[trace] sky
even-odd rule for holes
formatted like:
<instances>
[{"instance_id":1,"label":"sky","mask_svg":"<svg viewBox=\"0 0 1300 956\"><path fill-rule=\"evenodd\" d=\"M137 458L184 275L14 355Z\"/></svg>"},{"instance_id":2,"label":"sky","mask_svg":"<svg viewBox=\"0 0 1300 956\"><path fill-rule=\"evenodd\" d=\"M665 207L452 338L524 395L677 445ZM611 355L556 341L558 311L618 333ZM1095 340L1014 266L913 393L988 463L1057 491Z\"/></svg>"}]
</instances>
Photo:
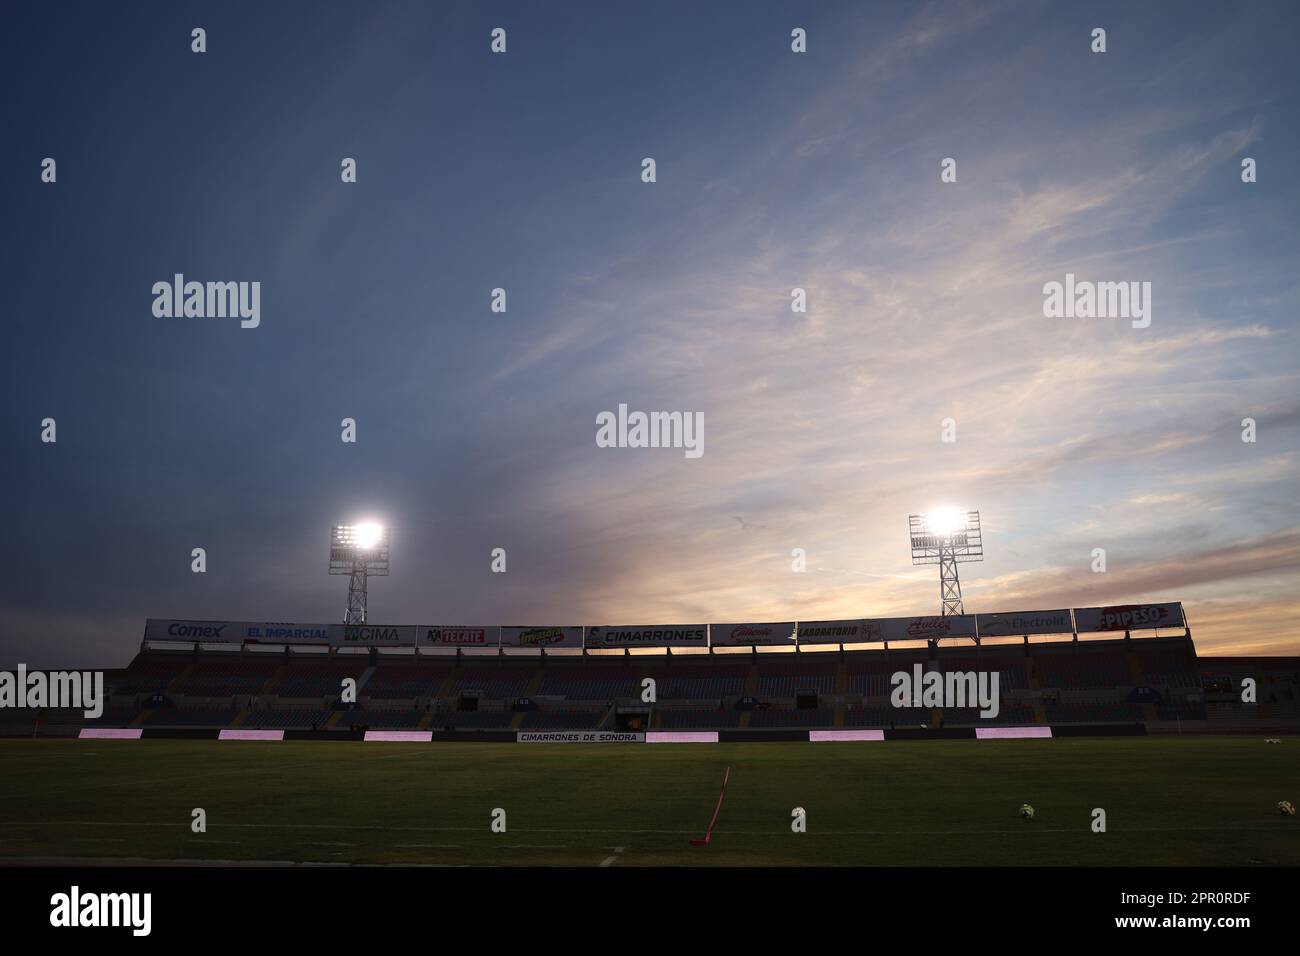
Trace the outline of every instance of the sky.
<instances>
[{"instance_id":1,"label":"sky","mask_svg":"<svg viewBox=\"0 0 1300 956\"><path fill-rule=\"evenodd\" d=\"M0 138L5 350L1 486L11 563L0 579L0 666L123 666L137 649L145 617L316 622L342 619L347 579L327 576L329 527L370 517L392 528L392 575L370 584L371 621L383 623L650 624L938 614L938 572L910 564L906 516L945 505L981 511L986 559L961 568L967 613L1181 600L1201 654L1300 654L1300 423L1297 136L1299 7L1292 3L472 3L6 4L0 40L4 136ZM197 281L260 281L261 321L154 316L152 285L178 273ZM596 446L596 415L619 407L702 414L705 452ZM1069 275L1093 282L1151 282L1151 320L1045 317L1043 286ZM207 30L207 53L191 52L192 28ZM491 571L491 549L506 549L507 573ZM1093 27L1106 28L1107 52L1091 52ZM791 52L793 28L807 30L807 53ZM357 160L357 182L340 181L343 158ZM506 29L506 53L490 52L493 28ZM207 572L190 571L194 547L206 549ZM57 182L41 182L43 158L56 159ZM357 442L341 441L343 418L357 421ZM490 310L492 289L506 289L506 312ZM1242 183L1243 158L1256 160L1257 182ZM792 312L792 289L806 290L807 312ZM57 442L41 441L43 419L55 419ZM945 158L956 159L956 182L940 181ZM656 160L656 182L642 182L643 158Z\"/></svg>"}]
</instances>

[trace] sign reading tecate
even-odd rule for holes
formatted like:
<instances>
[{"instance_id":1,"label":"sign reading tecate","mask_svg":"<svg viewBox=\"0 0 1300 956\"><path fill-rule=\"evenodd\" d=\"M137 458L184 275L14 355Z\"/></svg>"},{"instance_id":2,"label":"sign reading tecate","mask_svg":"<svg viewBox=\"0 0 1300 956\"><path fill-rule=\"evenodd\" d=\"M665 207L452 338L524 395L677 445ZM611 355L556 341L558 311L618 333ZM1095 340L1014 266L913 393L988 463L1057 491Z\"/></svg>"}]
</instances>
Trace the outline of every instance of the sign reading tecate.
<instances>
[{"instance_id":1,"label":"sign reading tecate","mask_svg":"<svg viewBox=\"0 0 1300 956\"><path fill-rule=\"evenodd\" d=\"M703 624L691 625L659 625L612 627L595 627L587 629L586 642L588 647L669 646L707 646L707 626Z\"/></svg>"},{"instance_id":2,"label":"sign reading tecate","mask_svg":"<svg viewBox=\"0 0 1300 956\"><path fill-rule=\"evenodd\" d=\"M1080 632L1091 632L1148 629L1163 627L1182 627L1184 623L1181 603L1171 603L1132 605L1075 609L1075 621Z\"/></svg>"},{"instance_id":3,"label":"sign reading tecate","mask_svg":"<svg viewBox=\"0 0 1300 956\"><path fill-rule=\"evenodd\" d=\"M419 645L424 646L489 647L498 647L500 627L468 626L420 626L419 631Z\"/></svg>"}]
</instances>

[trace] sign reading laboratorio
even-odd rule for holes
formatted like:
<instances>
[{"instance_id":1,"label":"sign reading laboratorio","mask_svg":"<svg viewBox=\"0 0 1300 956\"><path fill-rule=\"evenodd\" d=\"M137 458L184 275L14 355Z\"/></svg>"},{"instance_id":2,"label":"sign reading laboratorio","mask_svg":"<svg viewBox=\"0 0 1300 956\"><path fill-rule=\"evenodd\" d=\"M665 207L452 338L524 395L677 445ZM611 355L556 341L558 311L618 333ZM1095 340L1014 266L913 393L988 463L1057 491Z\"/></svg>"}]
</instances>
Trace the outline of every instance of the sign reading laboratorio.
<instances>
[{"instance_id":1,"label":"sign reading laboratorio","mask_svg":"<svg viewBox=\"0 0 1300 956\"><path fill-rule=\"evenodd\" d=\"M644 743L645 733L605 731L518 731L517 742L522 743Z\"/></svg>"},{"instance_id":2,"label":"sign reading laboratorio","mask_svg":"<svg viewBox=\"0 0 1300 956\"><path fill-rule=\"evenodd\" d=\"M1145 604L1074 609L1075 621L1079 632L1121 631L1167 627L1184 627L1184 621L1181 603Z\"/></svg>"},{"instance_id":3,"label":"sign reading laboratorio","mask_svg":"<svg viewBox=\"0 0 1300 956\"><path fill-rule=\"evenodd\" d=\"M799 644L848 643L879 642L885 639L881 633L880 622L866 619L799 622L797 631Z\"/></svg>"},{"instance_id":4,"label":"sign reading laboratorio","mask_svg":"<svg viewBox=\"0 0 1300 956\"><path fill-rule=\"evenodd\" d=\"M579 626L502 626L500 630L500 642L503 647L533 647L538 648L583 647L583 628Z\"/></svg>"},{"instance_id":5,"label":"sign reading laboratorio","mask_svg":"<svg viewBox=\"0 0 1300 956\"><path fill-rule=\"evenodd\" d=\"M499 636L501 628L497 626L419 626L419 646L460 647L499 647Z\"/></svg>"},{"instance_id":6,"label":"sign reading laboratorio","mask_svg":"<svg viewBox=\"0 0 1300 956\"><path fill-rule=\"evenodd\" d=\"M1070 609L1056 609L1025 612L1013 612L976 615L980 637L1013 636L1044 634L1072 633L1073 629Z\"/></svg>"},{"instance_id":7,"label":"sign reading laboratorio","mask_svg":"<svg viewBox=\"0 0 1300 956\"><path fill-rule=\"evenodd\" d=\"M948 616L930 616L910 618L896 618L882 619L876 622L885 640L890 641L919 640L933 640L954 637L974 637L976 633L976 615L950 615Z\"/></svg>"},{"instance_id":8,"label":"sign reading laboratorio","mask_svg":"<svg viewBox=\"0 0 1300 956\"><path fill-rule=\"evenodd\" d=\"M667 625L614 627L610 626L588 628L586 632L586 644L587 648L645 646L668 647L704 647L708 645L707 624L692 625Z\"/></svg>"},{"instance_id":9,"label":"sign reading laboratorio","mask_svg":"<svg viewBox=\"0 0 1300 956\"><path fill-rule=\"evenodd\" d=\"M715 646L777 645L794 643L794 622L776 623L720 624L710 625L710 643Z\"/></svg>"}]
</instances>

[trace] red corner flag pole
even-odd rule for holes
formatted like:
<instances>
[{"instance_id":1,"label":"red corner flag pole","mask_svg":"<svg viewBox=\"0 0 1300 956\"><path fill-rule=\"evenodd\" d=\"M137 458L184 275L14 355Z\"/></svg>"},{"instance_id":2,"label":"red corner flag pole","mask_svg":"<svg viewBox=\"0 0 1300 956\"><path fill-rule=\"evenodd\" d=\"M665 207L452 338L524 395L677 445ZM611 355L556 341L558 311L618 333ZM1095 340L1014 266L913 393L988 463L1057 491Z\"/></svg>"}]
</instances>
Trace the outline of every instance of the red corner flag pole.
<instances>
[{"instance_id":1,"label":"red corner flag pole","mask_svg":"<svg viewBox=\"0 0 1300 956\"><path fill-rule=\"evenodd\" d=\"M729 766L725 772L721 790L711 819L705 834L704 838L693 838L689 841L691 846L707 846L711 841L712 832L725 797L726 789L729 778L730 770Z\"/></svg>"}]
</instances>

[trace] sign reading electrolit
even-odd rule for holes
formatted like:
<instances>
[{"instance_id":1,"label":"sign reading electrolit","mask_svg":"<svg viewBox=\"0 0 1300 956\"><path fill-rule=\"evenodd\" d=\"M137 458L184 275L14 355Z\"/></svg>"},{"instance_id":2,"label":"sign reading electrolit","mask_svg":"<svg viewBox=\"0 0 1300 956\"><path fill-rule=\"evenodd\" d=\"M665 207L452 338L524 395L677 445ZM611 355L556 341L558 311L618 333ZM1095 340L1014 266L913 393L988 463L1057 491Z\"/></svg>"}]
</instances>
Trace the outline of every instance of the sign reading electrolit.
<instances>
[{"instance_id":1,"label":"sign reading electrolit","mask_svg":"<svg viewBox=\"0 0 1300 956\"><path fill-rule=\"evenodd\" d=\"M603 731L517 731L517 742L522 743L644 743L645 733Z\"/></svg>"},{"instance_id":2,"label":"sign reading electrolit","mask_svg":"<svg viewBox=\"0 0 1300 956\"><path fill-rule=\"evenodd\" d=\"M1073 629L1070 609L1049 610L1022 612L1011 612L976 615L980 637L1005 636L1017 636L1039 634L1071 633Z\"/></svg>"}]
</instances>

